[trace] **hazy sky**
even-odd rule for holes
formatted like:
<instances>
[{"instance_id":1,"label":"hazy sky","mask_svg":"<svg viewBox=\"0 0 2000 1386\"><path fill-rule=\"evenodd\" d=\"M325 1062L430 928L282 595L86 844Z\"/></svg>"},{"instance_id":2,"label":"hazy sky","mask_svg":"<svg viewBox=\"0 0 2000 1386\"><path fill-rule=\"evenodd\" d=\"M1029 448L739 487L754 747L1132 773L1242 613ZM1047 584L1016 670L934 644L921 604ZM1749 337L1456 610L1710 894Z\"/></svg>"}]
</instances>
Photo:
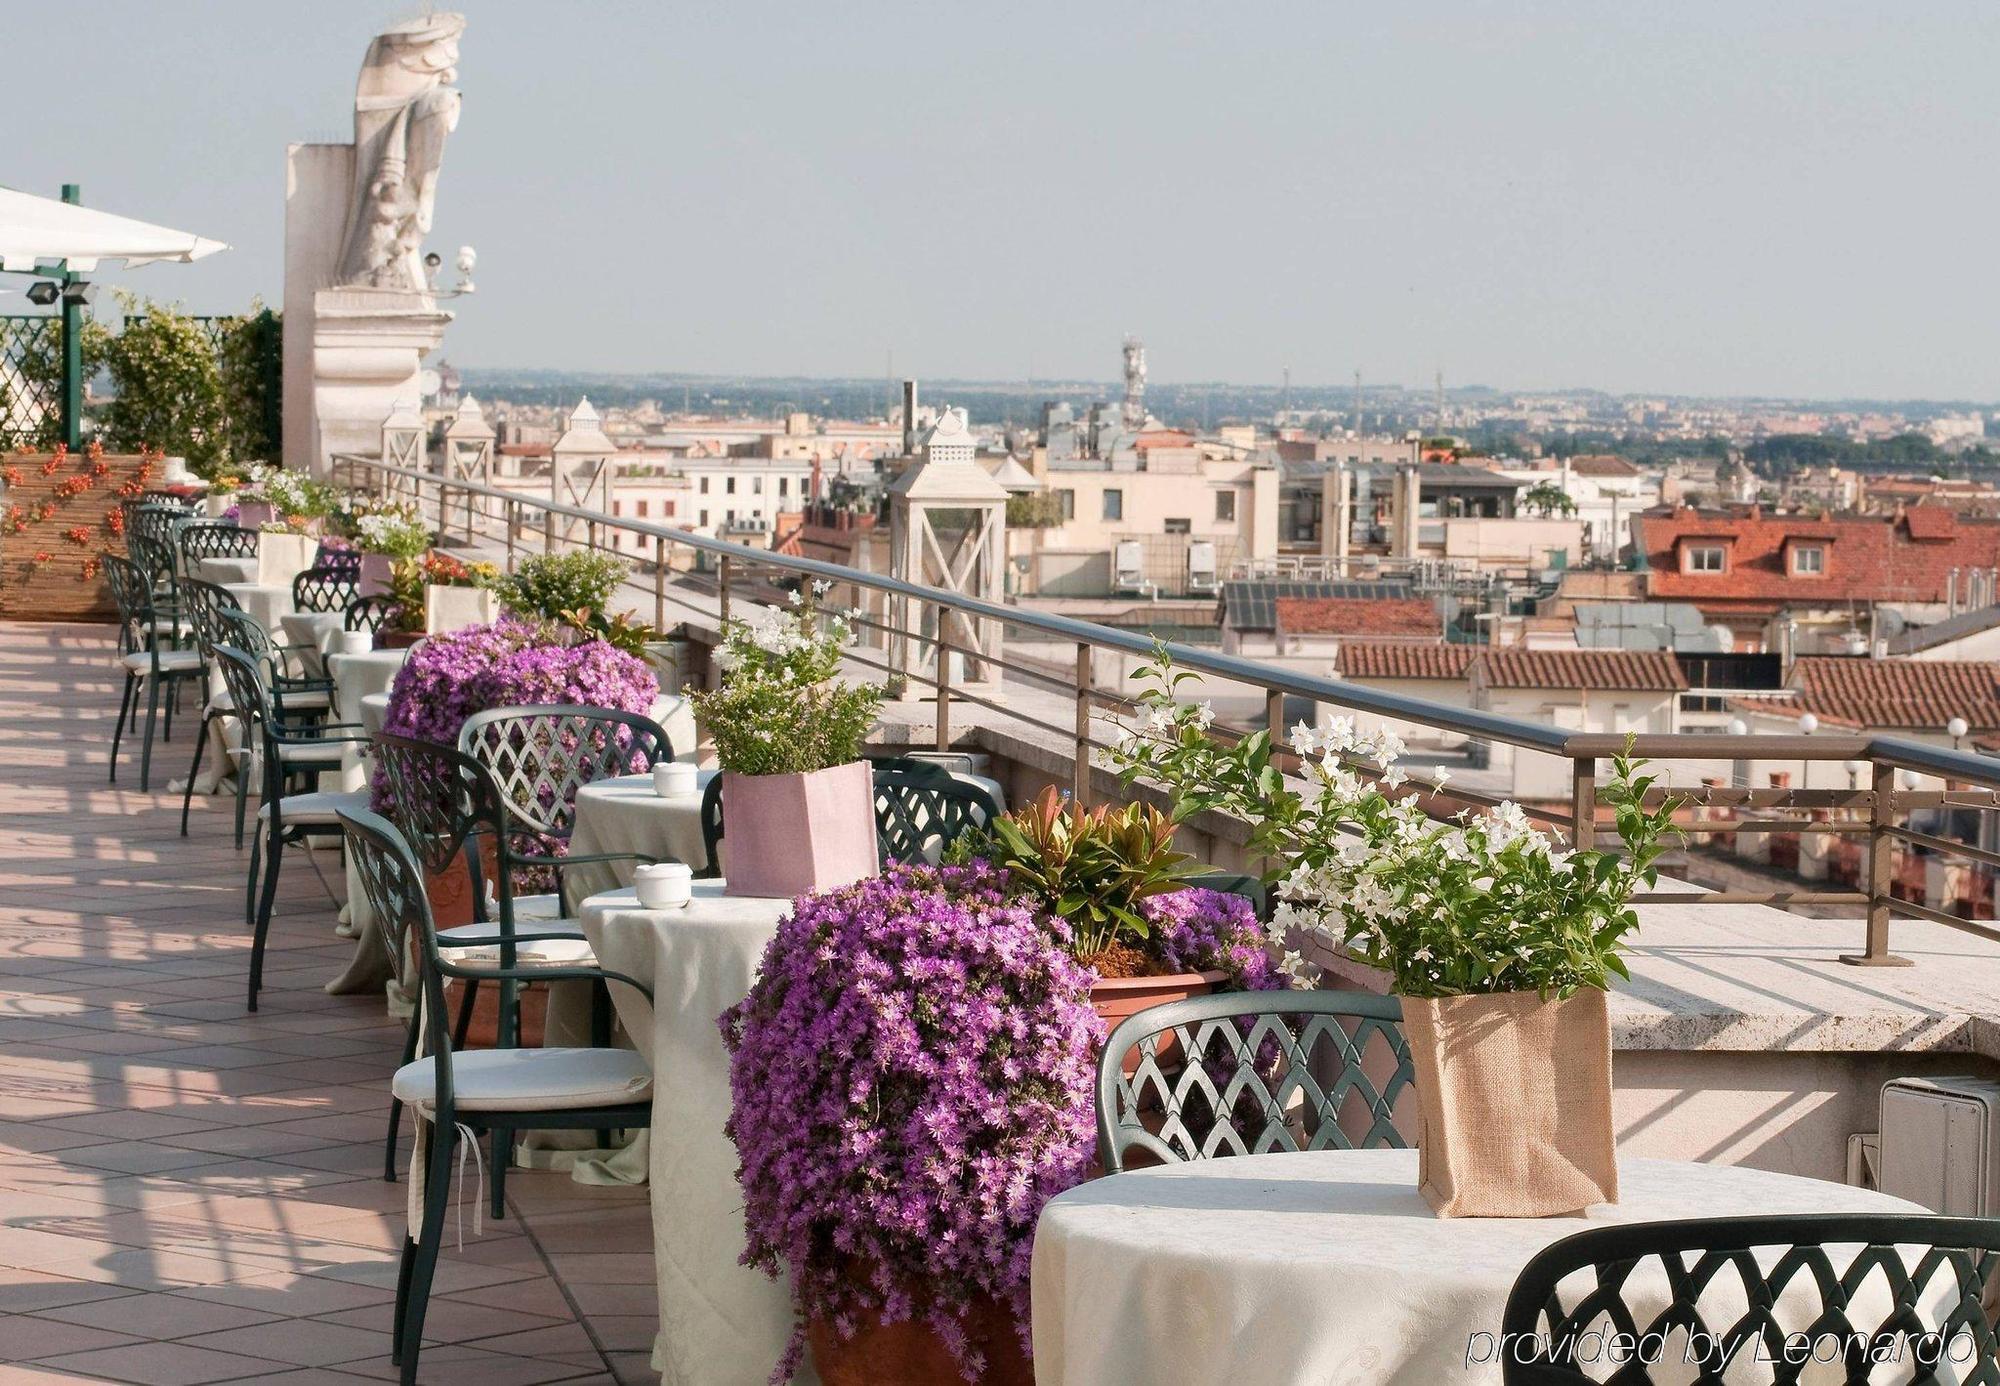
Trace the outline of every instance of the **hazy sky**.
<instances>
[{"instance_id":1,"label":"hazy sky","mask_svg":"<svg viewBox=\"0 0 2000 1386\"><path fill-rule=\"evenodd\" d=\"M1114 376L1123 333L1145 338L1157 380L1345 382L1357 367L1368 380L1455 383L1687 392L2000 398L1995 90L2000 8L1970 3L1446 3L1409 5L1173 3L615 3L464 0L463 120L446 151L433 248L478 247L480 294L462 305L445 350L460 365L874 376L886 369L932 377ZM374 3L64 1L59 16L76 83L8 81L0 183L51 193L68 178L96 205L230 241L235 249L194 267L148 267L121 279L206 312L280 296L284 144L349 134L354 76L370 35L406 10Z\"/></svg>"}]
</instances>

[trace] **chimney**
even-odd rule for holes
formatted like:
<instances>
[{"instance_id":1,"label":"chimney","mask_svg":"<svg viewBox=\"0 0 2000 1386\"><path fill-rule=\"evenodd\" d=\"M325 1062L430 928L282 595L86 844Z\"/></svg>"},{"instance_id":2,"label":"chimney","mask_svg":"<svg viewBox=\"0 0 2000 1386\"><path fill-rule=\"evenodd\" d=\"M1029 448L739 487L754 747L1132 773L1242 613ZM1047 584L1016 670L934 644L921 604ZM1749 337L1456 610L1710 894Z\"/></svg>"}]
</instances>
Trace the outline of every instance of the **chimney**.
<instances>
[{"instance_id":1,"label":"chimney","mask_svg":"<svg viewBox=\"0 0 2000 1386\"><path fill-rule=\"evenodd\" d=\"M915 443L915 422L918 403L918 385L915 379L904 379L903 384L902 438L902 456L907 457L913 455Z\"/></svg>"}]
</instances>

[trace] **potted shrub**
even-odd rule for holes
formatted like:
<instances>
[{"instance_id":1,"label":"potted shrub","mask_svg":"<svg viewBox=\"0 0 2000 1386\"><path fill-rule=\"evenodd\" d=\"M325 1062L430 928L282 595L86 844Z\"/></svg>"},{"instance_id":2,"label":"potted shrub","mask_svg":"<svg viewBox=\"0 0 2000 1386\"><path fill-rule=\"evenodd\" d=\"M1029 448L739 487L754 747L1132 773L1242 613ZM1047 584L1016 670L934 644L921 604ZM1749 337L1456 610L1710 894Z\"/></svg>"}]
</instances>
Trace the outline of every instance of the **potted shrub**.
<instances>
[{"instance_id":1,"label":"potted shrub","mask_svg":"<svg viewBox=\"0 0 2000 1386\"><path fill-rule=\"evenodd\" d=\"M433 535L413 504L402 502L349 511L342 518L342 527L350 529L353 542L361 554L357 587L362 595L379 595L390 591L397 565L416 562L430 550Z\"/></svg>"},{"instance_id":2,"label":"potted shrub","mask_svg":"<svg viewBox=\"0 0 2000 1386\"><path fill-rule=\"evenodd\" d=\"M692 694L696 714L714 742L721 771L727 859L726 888L730 894L782 897L844 885L874 873L878 864L871 769L859 754L883 696L878 688L844 682L838 672L849 629L844 617L822 617L811 602L794 593L792 610L767 610L749 622L730 621L718 658L724 669L719 689Z\"/></svg>"},{"instance_id":3,"label":"potted shrub","mask_svg":"<svg viewBox=\"0 0 2000 1386\"><path fill-rule=\"evenodd\" d=\"M1654 879L1678 803L1657 793L1637 762L1620 756L1598 798L1613 809L1621 851L1562 850L1512 802L1442 822L1427 817L1416 795L1402 795L1401 742L1392 734L1364 739L1346 718L1292 729L1289 746L1301 763L1296 778L1279 774L1268 731L1225 745L1208 735L1209 710L1177 702L1172 692L1182 679L1163 654L1148 670L1147 716L1109 756L1127 780L1143 773L1172 787L1178 816L1219 809L1249 822L1253 846L1274 861L1279 902L1270 928L1274 942L1315 935L1384 972L1401 999L1416 1072L1422 1194L1442 1216L1552 1216L1617 1199L1606 986L1627 971L1619 953L1637 921L1629 897ZM1280 965L1296 978L1311 981L1315 971L1292 949Z\"/></svg>"},{"instance_id":4,"label":"potted shrub","mask_svg":"<svg viewBox=\"0 0 2000 1386\"><path fill-rule=\"evenodd\" d=\"M300 517L270 519L259 525L257 581L262 585L289 588L296 575L311 567L318 547L318 538L309 527L309 522Z\"/></svg>"},{"instance_id":5,"label":"potted shrub","mask_svg":"<svg viewBox=\"0 0 2000 1386\"><path fill-rule=\"evenodd\" d=\"M399 601L409 600L408 610L423 612L423 629L432 635L475 625L489 624L498 616L498 599L493 589L501 574L493 564L481 562L468 563L449 555L432 553L418 560L399 564L396 571L399 583L406 581L404 574L409 573L421 587L421 601L405 599L401 585L395 588Z\"/></svg>"},{"instance_id":6,"label":"potted shrub","mask_svg":"<svg viewBox=\"0 0 2000 1386\"><path fill-rule=\"evenodd\" d=\"M1209 992L1236 973L1240 985L1270 985L1269 959L1251 960L1263 951L1262 933L1250 902L1216 892L1184 890L1192 859L1172 847L1174 823L1156 809L1137 803L1086 810L1051 787L1026 807L995 820L983 834L969 834L954 846L955 859L979 858L1006 869L1010 889L1064 925L1072 955L1093 974L1092 1003L1109 1027L1145 1007Z\"/></svg>"},{"instance_id":7,"label":"potted shrub","mask_svg":"<svg viewBox=\"0 0 2000 1386\"><path fill-rule=\"evenodd\" d=\"M1035 1222L1046 1200L1083 1179L1093 1154L1092 1055L1104 1032L1087 1002L1088 974L1068 955L1060 924L1037 916L1026 900L1007 898L998 872L978 865L903 868L832 891L801 896L776 930L747 998L721 1017L734 1100L726 1130L737 1147L747 1240L744 1263L788 1280L800 1326L772 1380L789 1380L808 1343L824 1386L930 1386L953 1379L1027 1384L1029 1268Z\"/></svg>"}]
</instances>

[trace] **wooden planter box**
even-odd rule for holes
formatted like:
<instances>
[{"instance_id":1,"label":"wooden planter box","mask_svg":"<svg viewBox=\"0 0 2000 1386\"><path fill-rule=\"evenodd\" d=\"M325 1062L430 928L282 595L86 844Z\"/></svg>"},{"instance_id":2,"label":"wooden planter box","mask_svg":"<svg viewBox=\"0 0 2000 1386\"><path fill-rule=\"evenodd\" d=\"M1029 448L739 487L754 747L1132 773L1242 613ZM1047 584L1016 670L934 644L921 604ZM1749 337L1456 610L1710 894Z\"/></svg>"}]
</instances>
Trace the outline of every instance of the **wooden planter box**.
<instances>
[{"instance_id":1,"label":"wooden planter box","mask_svg":"<svg viewBox=\"0 0 2000 1386\"><path fill-rule=\"evenodd\" d=\"M106 454L94 460L80 452L59 457L44 453L9 455L0 460L0 615L13 619L55 621L103 621L115 619L116 608L101 570L101 553L126 554L118 507L122 495L135 495L155 484L162 468L157 458Z\"/></svg>"}]
</instances>

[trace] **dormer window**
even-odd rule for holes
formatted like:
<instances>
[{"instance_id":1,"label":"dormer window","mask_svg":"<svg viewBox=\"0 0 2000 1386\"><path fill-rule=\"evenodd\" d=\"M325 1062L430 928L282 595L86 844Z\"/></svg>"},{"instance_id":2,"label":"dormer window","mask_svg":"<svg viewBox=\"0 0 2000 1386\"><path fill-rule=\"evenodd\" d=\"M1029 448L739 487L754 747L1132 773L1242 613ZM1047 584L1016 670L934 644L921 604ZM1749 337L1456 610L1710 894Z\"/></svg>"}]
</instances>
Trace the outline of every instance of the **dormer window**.
<instances>
[{"instance_id":1,"label":"dormer window","mask_svg":"<svg viewBox=\"0 0 2000 1386\"><path fill-rule=\"evenodd\" d=\"M1683 553L1684 572L1692 573L1722 573L1725 569L1725 549L1722 545L1700 544L1684 546Z\"/></svg>"},{"instance_id":2,"label":"dormer window","mask_svg":"<svg viewBox=\"0 0 2000 1386\"><path fill-rule=\"evenodd\" d=\"M1791 552L1792 556L1791 571L1796 576L1823 576L1826 570L1826 548L1822 545L1793 545Z\"/></svg>"}]
</instances>

